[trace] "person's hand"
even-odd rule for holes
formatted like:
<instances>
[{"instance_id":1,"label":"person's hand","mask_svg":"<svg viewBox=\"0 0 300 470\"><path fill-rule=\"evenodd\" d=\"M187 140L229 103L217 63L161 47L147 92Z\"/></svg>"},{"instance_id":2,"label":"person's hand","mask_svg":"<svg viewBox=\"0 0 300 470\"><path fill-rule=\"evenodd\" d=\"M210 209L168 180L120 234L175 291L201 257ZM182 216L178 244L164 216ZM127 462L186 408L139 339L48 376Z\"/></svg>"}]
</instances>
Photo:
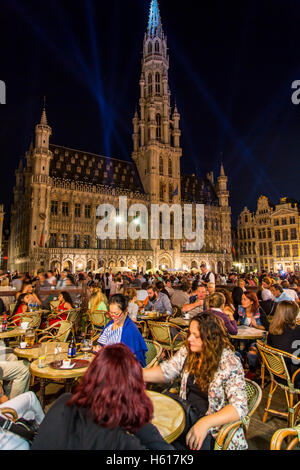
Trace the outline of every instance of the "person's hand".
<instances>
[{"instance_id":1,"label":"person's hand","mask_svg":"<svg viewBox=\"0 0 300 470\"><path fill-rule=\"evenodd\" d=\"M6 395L2 395L1 397L0 395L0 404L2 404L8 401L8 397Z\"/></svg>"},{"instance_id":2,"label":"person's hand","mask_svg":"<svg viewBox=\"0 0 300 470\"><path fill-rule=\"evenodd\" d=\"M208 421L207 423L206 417L199 419L195 424L189 431L186 437L186 443L190 450L200 450L205 439L207 435L209 428Z\"/></svg>"}]
</instances>

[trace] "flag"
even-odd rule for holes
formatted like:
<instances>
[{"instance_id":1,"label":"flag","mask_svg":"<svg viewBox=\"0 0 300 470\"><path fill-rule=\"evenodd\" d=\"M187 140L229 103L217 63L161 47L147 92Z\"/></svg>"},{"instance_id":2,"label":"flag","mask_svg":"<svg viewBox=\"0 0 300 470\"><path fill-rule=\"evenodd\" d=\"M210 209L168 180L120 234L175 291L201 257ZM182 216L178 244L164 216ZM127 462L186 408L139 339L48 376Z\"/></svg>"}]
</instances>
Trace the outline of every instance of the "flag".
<instances>
[{"instance_id":1,"label":"flag","mask_svg":"<svg viewBox=\"0 0 300 470\"><path fill-rule=\"evenodd\" d=\"M232 250L234 257L236 255L236 251L234 246L232 246Z\"/></svg>"},{"instance_id":2,"label":"flag","mask_svg":"<svg viewBox=\"0 0 300 470\"><path fill-rule=\"evenodd\" d=\"M178 195L178 185L176 189L173 193L172 196L172 198Z\"/></svg>"},{"instance_id":3,"label":"flag","mask_svg":"<svg viewBox=\"0 0 300 470\"><path fill-rule=\"evenodd\" d=\"M40 242L40 247L43 247L44 235L44 226L43 229L41 233Z\"/></svg>"}]
</instances>

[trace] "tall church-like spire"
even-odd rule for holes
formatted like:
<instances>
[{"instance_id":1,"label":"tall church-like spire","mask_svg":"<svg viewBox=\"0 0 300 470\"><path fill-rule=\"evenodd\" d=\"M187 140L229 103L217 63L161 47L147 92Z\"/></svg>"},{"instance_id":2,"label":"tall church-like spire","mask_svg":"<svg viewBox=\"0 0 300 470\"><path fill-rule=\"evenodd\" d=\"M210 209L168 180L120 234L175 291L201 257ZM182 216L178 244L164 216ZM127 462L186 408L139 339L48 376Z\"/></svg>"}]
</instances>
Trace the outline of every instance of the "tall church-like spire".
<instances>
[{"instance_id":1,"label":"tall church-like spire","mask_svg":"<svg viewBox=\"0 0 300 470\"><path fill-rule=\"evenodd\" d=\"M158 2L158 0L153 0L151 1L150 10L147 34L151 38L158 37L162 39L163 37L163 33L161 20Z\"/></svg>"},{"instance_id":2,"label":"tall church-like spire","mask_svg":"<svg viewBox=\"0 0 300 470\"><path fill-rule=\"evenodd\" d=\"M158 0L151 0L147 30L144 37L142 65L140 83L140 93L139 108L133 119L133 140L134 148L132 156L137 166L145 191L151 195L151 201L157 201L174 202L172 196L178 187L176 202L180 200L180 159L182 152L180 145L180 115L177 109L172 114L171 101L171 94L168 81L169 59L167 44L167 37L163 31Z\"/></svg>"}]
</instances>

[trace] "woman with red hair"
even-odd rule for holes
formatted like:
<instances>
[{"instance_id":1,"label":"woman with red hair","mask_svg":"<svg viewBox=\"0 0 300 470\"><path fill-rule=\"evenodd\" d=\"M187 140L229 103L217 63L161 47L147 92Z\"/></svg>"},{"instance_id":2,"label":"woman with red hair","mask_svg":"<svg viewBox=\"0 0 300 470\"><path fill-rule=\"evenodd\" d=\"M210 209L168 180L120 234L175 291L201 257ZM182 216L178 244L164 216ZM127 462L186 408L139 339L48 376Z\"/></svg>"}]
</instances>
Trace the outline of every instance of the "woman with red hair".
<instances>
[{"instance_id":1,"label":"woman with red hair","mask_svg":"<svg viewBox=\"0 0 300 470\"><path fill-rule=\"evenodd\" d=\"M242 295L241 304L238 309L239 321L240 325L250 326L262 330L268 330L269 326L269 323L265 314L261 308L257 297L256 293L252 292L246 292Z\"/></svg>"},{"instance_id":2,"label":"woman with red hair","mask_svg":"<svg viewBox=\"0 0 300 470\"><path fill-rule=\"evenodd\" d=\"M73 394L64 394L57 400L46 415L39 429L39 433L32 446L31 450L143 450L150 449L175 450L172 446L166 443L158 431L150 422L153 416L153 405L146 392L141 366L129 348L123 344L116 344L103 347L97 354Z\"/></svg>"}]
</instances>

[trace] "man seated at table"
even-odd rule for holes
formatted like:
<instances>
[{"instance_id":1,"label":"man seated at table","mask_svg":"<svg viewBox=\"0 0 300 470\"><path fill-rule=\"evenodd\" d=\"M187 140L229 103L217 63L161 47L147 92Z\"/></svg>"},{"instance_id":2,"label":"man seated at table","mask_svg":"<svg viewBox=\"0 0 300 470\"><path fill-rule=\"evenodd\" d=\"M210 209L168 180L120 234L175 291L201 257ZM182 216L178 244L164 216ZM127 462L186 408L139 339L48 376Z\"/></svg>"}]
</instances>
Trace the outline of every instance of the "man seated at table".
<instances>
[{"instance_id":1,"label":"man seated at table","mask_svg":"<svg viewBox=\"0 0 300 470\"><path fill-rule=\"evenodd\" d=\"M171 297L171 304L178 307L182 308L182 306L188 303L189 303L189 301L190 297L188 293L189 289L189 285L189 283L182 284L181 289L176 289Z\"/></svg>"},{"instance_id":2,"label":"man seated at table","mask_svg":"<svg viewBox=\"0 0 300 470\"><path fill-rule=\"evenodd\" d=\"M274 302L277 303L284 301L293 301L293 300L283 289L280 284L275 284L270 287L270 290L274 297Z\"/></svg>"},{"instance_id":3,"label":"man seated at table","mask_svg":"<svg viewBox=\"0 0 300 470\"><path fill-rule=\"evenodd\" d=\"M172 284L172 283L171 279L166 279L165 282L165 288L168 292L170 299L175 292L175 289L173 289Z\"/></svg>"},{"instance_id":4,"label":"man seated at table","mask_svg":"<svg viewBox=\"0 0 300 470\"><path fill-rule=\"evenodd\" d=\"M0 378L3 382L4 389L4 393L0 393L0 404L21 394L29 390L30 380L30 375L29 368L23 361L19 361L17 357L13 354L13 350L5 346L2 341L0 344Z\"/></svg>"},{"instance_id":5,"label":"man seated at table","mask_svg":"<svg viewBox=\"0 0 300 470\"><path fill-rule=\"evenodd\" d=\"M157 288L151 285L147 289L148 297L149 299L147 304L145 308L145 310L151 310L156 311L161 313L165 313L169 316L173 313L173 309L170 300L167 295L162 293L163 292L159 292Z\"/></svg>"},{"instance_id":6,"label":"man seated at table","mask_svg":"<svg viewBox=\"0 0 300 470\"><path fill-rule=\"evenodd\" d=\"M45 416L38 399L33 392L27 392L16 397L2 404L0 402L0 417L7 419L7 417L1 413L1 408L10 408L16 411L19 420L21 418L28 420L35 420L40 425ZM19 435L13 432L2 430L2 427L0 423L0 450L29 450L30 448L29 442Z\"/></svg>"},{"instance_id":7,"label":"man seated at table","mask_svg":"<svg viewBox=\"0 0 300 470\"><path fill-rule=\"evenodd\" d=\"M195 301L191 303L184 304L182 308L182 312L186 314L188 313L190 317L191 318L192 318L205 310L206 310L206 305L205 301L207 293L206 290L207 289L203 286L199 286L197 289L196 294L197 292L197 297Z\"/></svg>"}]
</instances>

